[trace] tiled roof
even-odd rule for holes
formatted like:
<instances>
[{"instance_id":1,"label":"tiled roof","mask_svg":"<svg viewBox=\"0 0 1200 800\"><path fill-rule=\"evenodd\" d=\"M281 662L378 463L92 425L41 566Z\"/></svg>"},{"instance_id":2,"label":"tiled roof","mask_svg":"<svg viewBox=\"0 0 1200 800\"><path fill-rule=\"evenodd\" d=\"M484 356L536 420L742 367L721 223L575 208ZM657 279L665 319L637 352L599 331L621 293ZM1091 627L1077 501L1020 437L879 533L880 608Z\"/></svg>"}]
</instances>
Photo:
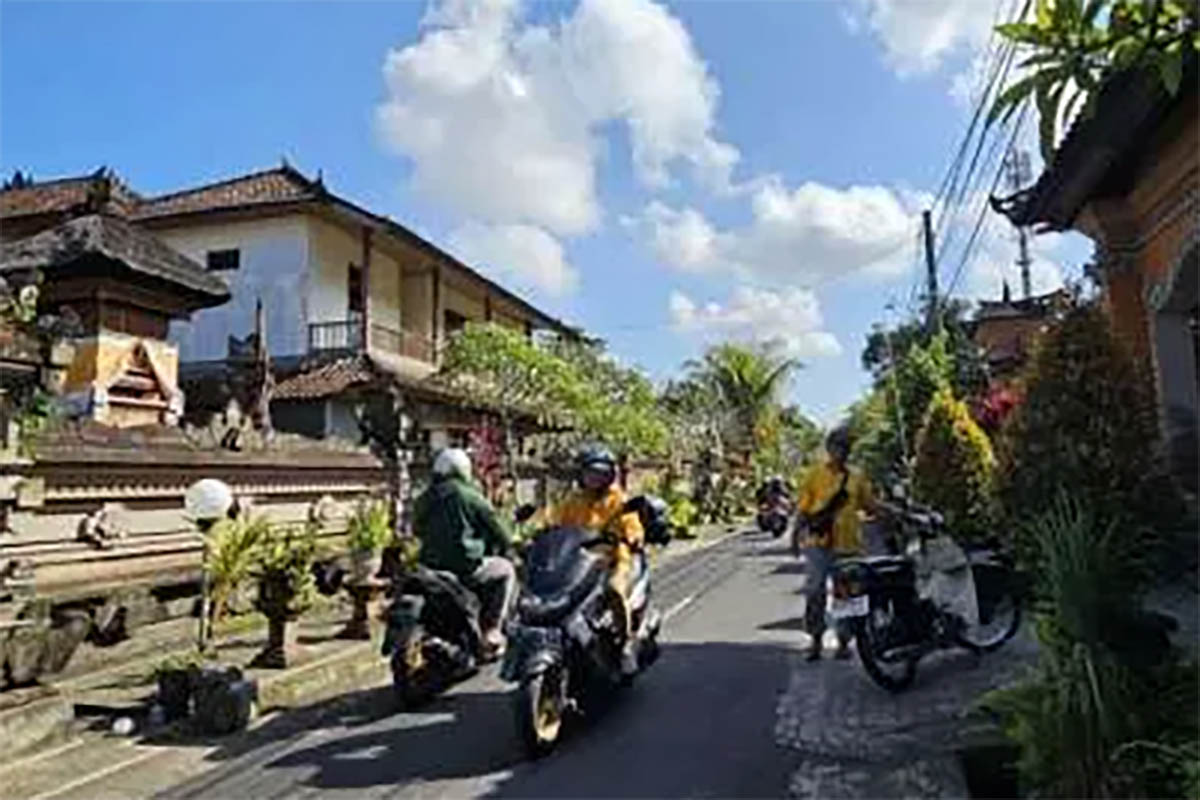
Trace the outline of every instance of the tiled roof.
<instances>
[{"instance_id":1,"label":"tiled roof","mask_svg":"<svg viewBox=\"0 0 1200 800\"><path fill-rule=\"evenodd\" d=\"M42 270L52 278L56 270L67 267L88 254L98 254L121 264L138 275L159 278L207 297L200 307L224 303L231 296L224 280L167 245L153 235L135 228L124 220L106 215L92 214L75 218L56 227L27 238L0 245L0 273Z\"/></svg>"},{"instance_id":2,"label":"tiled roof","mask_svg":"<svg viewBox=\"0 0 1200 800\"><path fill-rule=\"evenodd\" d=\"M124 214L139 202L140 198L109 171L102 169L90 175L66 178L34 183L23 187L0 190L0 219L52 213L67 212L81 208L88 204L90 199L115 206L109 210Z\"/></svg>"},{"instance_id":3,"label":"tiled roof","mask_svg":"<svg viewBox=\"0 0 1200 800\"><path fill-rule=\"evenodd\" d=\"M272 393L272 400L313 400L335 396L357 386L367 385L377 377L369 365L360 357L354 356L335 360L285 378L276 385Z\"/></svg>"},{"instance_id":4,"label":"tiled roof","mask_svg":"<svg viewBox=\"0 0 1200 800\"><path fill-rule=\"evenodd\" d=\"M319 197L324 190L319 181L310 181L292 167L285 166L145 200L135 212L134 218L139 220L209 211L310 200Z\"/></svg>"}]
</instances>

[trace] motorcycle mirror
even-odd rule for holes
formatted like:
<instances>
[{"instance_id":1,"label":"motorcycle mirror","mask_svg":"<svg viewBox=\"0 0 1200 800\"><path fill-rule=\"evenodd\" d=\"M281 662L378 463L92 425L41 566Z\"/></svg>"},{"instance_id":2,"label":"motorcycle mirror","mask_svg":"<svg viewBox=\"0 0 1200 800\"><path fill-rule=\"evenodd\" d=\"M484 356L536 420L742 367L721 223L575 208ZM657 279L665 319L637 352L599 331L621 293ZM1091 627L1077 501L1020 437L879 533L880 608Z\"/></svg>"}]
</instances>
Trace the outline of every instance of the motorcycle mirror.
<instances>
[{"instance_id":1,"label":"motorcycle mirror","mask_svg":"<svg viewBox=\"0 0 1200 800\"><path fill-rule=\"evenodd\" d=\"M622 509L622 513L639 513L646 504L646 497L642 495L638 495L627 500Z\"/></svg>"},{"instance_id":2,"label":"motorcycle mirror","mask_svg":"<svg viewBox=\"0 0 1200 800\"><path fill-rule=\"evenodd\" d=\"M514 520L519 523L524 522L531 518L536 512L536 506L532 504L527 503L521 505L514 511Z\"/></svg>"}]
</instances>

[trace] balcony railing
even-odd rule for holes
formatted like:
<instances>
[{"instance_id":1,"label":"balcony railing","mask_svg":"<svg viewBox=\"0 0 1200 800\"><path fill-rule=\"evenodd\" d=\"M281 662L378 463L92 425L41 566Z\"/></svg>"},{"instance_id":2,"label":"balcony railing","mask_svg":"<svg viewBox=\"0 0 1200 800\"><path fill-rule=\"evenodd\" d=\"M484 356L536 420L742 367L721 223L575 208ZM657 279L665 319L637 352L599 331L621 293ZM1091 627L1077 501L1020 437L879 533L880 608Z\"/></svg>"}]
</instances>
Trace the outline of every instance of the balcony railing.
<instances>
[{"instance_id":1,"label":"balcony railing","mask_svg":"<svg viewBox=\"0 0 1200 800\"><path fill-rule=\"evenodd\" d=\"M311 323L308 327L308 352L347 350L358 350L362 348L362 321L350 319L329 322Z\"/></svg>"},{"instance_id":2,"label":"balcony railing","mask_svg":"<svg viewBox=\"0 0 1200 800\"><path fill-rule=\"evenodd\" d=\"M430 337L414 331L393 328L372 322L370 326L370 349L403 356L431 364L437 363L436 350ZM327 322L313 323L308 326L308 352L355 351L363 349L361 320L351 319Z\"/></svg>"}]
</instances>

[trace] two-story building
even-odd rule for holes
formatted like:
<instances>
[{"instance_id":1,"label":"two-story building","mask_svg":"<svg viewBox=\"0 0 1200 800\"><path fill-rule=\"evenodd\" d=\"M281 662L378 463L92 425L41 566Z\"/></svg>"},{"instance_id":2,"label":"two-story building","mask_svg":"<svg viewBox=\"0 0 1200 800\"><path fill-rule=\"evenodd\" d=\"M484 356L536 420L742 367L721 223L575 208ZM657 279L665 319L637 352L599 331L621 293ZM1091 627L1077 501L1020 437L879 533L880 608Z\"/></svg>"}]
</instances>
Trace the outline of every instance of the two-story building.
<instances>
[{"instance_id":1,"label":"two-story building","mask_svg":"<svg viewBox=\"0 0 1200 800\"><path fill-rule=\"evenodd\" d=\"M224 405L222 377L240 342L254 331L256 303L261 300L266 313L265 340L277 372L272 415L276 428L321 437L332 435L358 436L354 391L382 373L401 383L417 408L416 417L436 445L462 437L479 417L468 398L449 394L426 379L435 372L446 337L470 321L492 321L531 334L537 329L572 336L579 332L517 296L394 220L374 213L328 190L320 177L312 180L285 163L280 167L154 197L139 196L105 170L79 178L30 184L0 192L0 239L58 224L86 201L136 225L221 277L230 287L231 301L171 324L170 338L179 348L181 385L187 393L190 414L212 411Z\"/></svg>"}]
</instances>

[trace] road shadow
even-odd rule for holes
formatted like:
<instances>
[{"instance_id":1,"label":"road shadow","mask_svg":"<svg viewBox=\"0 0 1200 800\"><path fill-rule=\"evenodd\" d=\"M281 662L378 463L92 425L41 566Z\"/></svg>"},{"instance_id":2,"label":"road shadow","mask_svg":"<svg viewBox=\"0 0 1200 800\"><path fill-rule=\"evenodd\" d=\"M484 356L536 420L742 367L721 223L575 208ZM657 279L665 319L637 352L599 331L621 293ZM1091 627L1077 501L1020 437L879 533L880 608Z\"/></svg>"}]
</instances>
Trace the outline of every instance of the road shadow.
<instances>
[{"instance_id":1,"label":"road shadow","mask_svg":"<svg viewBox=\"0 0 1200 800\"><path fill-rule=\"evenodd\" d=\"M805 568L805 564L801 561L791 561L779 564L772 570L772 574L781 575L799 575L804 574Z\"/></svg>"},{"instance_id":2,"label":"road shadow","mask_svg":"<svg viewBox=\"0 0 1200 800\"><path fill-rule=\"evenodd\" d=\"M527 760L517 734L509 692L471 682L416 713L385 714L379 708L391 705L386 689L359 693L350 708L301 711L209 756L227 763L161 796L174 798L252 796L256 787L270 786L273 794L292 786L298 791L359 790L389 786L419 783L420 794L481 795L492 797L696 797L777 796L784 791L790 753L774 744L775 702L787 679L790 648L776 644L664 644L661 660L629 690L618 692L608 708L567 728L556 752L538 761ZM323 734L321 727L353 725L354 731Z\"/></svg>"},{"instance_id":3,"label":"road shadow","mask_svg":"<svg viewBox=\"0 0 1200 800\"><path fill-rule=\"evenodd\" d=\"M765 624L759 626L759 630L763 630L774 631L778 630L787 631L803 631L805 627L804 617L800 616Z\"/></svg>"}]
</instances>

